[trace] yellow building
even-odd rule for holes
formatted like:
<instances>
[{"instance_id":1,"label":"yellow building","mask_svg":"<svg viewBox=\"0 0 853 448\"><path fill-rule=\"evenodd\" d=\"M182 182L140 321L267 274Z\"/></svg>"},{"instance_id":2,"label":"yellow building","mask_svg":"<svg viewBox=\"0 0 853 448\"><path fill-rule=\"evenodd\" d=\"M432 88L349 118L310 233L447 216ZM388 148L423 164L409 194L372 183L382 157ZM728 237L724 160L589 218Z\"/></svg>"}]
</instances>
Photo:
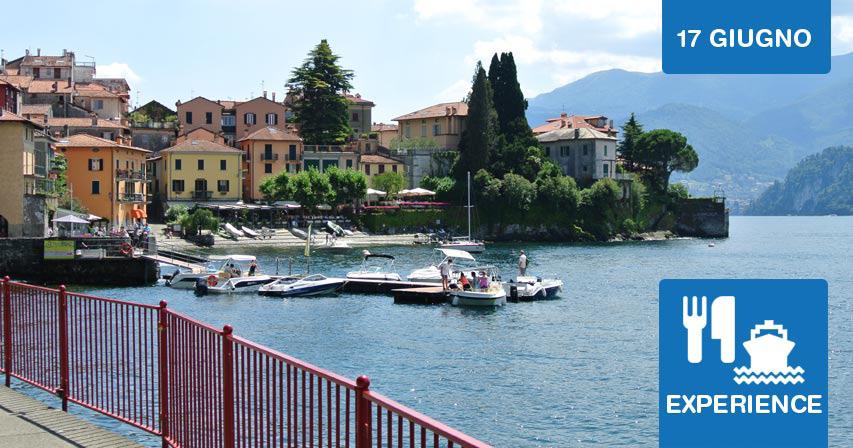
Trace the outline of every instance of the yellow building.
<instances>
[{"instance_id":1,"label":"yellow building","mask_svg":"<svg viewBox=\"0 0 853 448\"><path fill-rule=\"evenodd\" d=\"M50 202L52 190L47 179L49 142L47 138L40 134L41 126L11 112L0 108L0 192L0 237L43 237L49 224L49 202L55 207L55 198Z\"/></svg>"},{"instance_id":2,"label":"yellow building","mask_svg":"<svg viewBox=\"0 0 853 448\"><path fill-rule=\"evenodd\" d=\"M301 164L303 145L302 139L294 133L274 127L269 126L260 129L239 140L239 144L244 156L245 179L243 181L243 193L246 200L258 201L263 198L260 192L259 187L264 180L281 172L292 174L298 173Z\"/></svg>"},{"instance_id":3,"label":"yellow building","mask_svg":"<svg viewBox=\"0 0 853 448\"><path fill-rule=\"evenodd\" d=\"M360 156L359 165L359 169L368 179L368 185L373 187L373 179L375 176L389 172L399 173L405 180L405 166L403 162L380 155L376 154L366 154Z\"/></svg>"},{"instance_id":4,"label":"yellow building","mask_svg":"<svg viewBox=\"0 0 853 448\"><path fill-rule=\"evenodd\" d=\"M215 141L188 139L159 152L159 157L153 160L154 173L157 185L155 191L165 209L176 204L192 205L196 203L217 202L235 202L241 200L242 188L242 151Z\"/></svg>"},{"instance_id":5,"label":"yellow building","mask_svg":"<svg viewBox=\"0 0 853 448\"><path fill-rule=\"evenodd\" d=\"M466 127L468 111L468 105L463 102L454 102L450 103L441 103L394 118L393 120L398 122L398 132L399 142L395 141L391 143L391 148L396 150L396 144L405 145L414 141L418 144L432 146L424 149L435 149L439 148L451 150L457 149L462 135Z\"/></svg>"},{"instance_id":6,"label":"yellow building","mask_svg":"<svg viewBox=\"0 0 853 448\"><path fill-rule=\"evenodd\" d=\"M76 134L61 140L55 147L67 160L67 183L73 197L79 200L90 213L108 219L114 227L129 226L134 222L140 222L147 219L148 185L150 179L146 170L146 158L150 151L109 140L85 134Z\"/></svg>"}]
</instances>

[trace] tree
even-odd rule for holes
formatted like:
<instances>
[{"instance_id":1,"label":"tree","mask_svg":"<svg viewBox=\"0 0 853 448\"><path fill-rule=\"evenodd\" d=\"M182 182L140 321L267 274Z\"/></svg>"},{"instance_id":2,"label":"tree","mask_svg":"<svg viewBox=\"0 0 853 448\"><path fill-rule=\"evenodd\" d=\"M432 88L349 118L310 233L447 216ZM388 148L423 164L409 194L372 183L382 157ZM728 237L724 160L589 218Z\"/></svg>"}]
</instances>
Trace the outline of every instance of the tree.
<instances>
[{"instance_id":1,"label":"tree","mask_svg":"<svg viewBox=\"0 0 853 448\"><path fill-rule=\"evenodd\" d=\"M217 231L219 227L219 220L215 218L210 210L198 208L190 213L181 216L180 224L185 234L189 236L194 236L199 234L201 230L209 230L213 232Z\"/></svg>"},{"instance_id":2,"label":"tree","mask_svg":"<svg viewBox=\"0 0 853 448\"><path fill-rule=\"evenodd\" d=\"M385 173L373 176L371 183L374 189L384 191L390 195L393 195L402 190L405 184L405 180L401 174L394 172L385 172Z\"/></svg>"},{"instance_id":3,"label":"tree","mask_svg":"<svg viewBox=\"0 0 853 448\"><path fill-rule=\"evenodd\" d=\"M666 192L670 177L673 171L689 172L696 168L699 162L697 153L682 134L666 129L660 129L644 133L637 139L635 147L633 151L634 169L640 173L652 190L658 193Z\"/></svg>"},{"instance_id":4,"label":"tree","mask_svg":"<svg viewBox=\"0 0 853 448\"><path fill-rule=\"evenodd\" d=\"M503 186L502 190L503 198L510 207L520 210L525 211L529 209L536 197L536 188L530 181L523 177L512 173L507 173L502 180Z\"/></svg>"},{"instance_id":5,"label":"tree","mask_svg":"<svg viewBox=\"0 0 853 448\"><path fill-rule=\"evenodd\" d=\"M454 176L457 181L457 185L464 185L467 172L476 173L479 169L489 167L490 157L494 151L497 134L497 116L492 101L492 93L490 84L482 65L478 62L476 67L471 94L468 103L468 116L466 129L463 133L459 147L459 158L454 168Z\"/></svg>"},{"instance_id":6,"label":"tree","mask_svg":"<svg viewBox=\"0 0 853 448\"><path fill-rule=\"evenodd\" d=\"M264 201L271 203L278 201L287 200L291 199L293 195L293 186L290 176L285 172L280 172L274 176L265 178L260 185L259 190L263 197Z\"/></svg>"},{"instance_id":7,"label":"tree","mask_svg":"<svg viewBox=\"0 0 853 448\"><path fill-rule=\"evenodd\" d=\"M616 216L617 206L620 195L620 188L613 179L605 178L597 181L590 187L580 192L580 210L583 217L583 226L585 230L591 233L599 240L607 240L617 229Z\"/></svg>"},{"instance_id":8,"label":"tree","mask_svg":"<svg viewBox=\"0 0 853 448\"><path fill-rule=\"evenodd\" d=\"M367 190L367 178L363 173L350 169L342 170L336 167L332 167L326 170L326 171L334 196L334 205L352 204L356 201L365 197Z\"/></svg>"},{"instance_id":9,"label":"tree","mask_svg":"<svg viewBox=\"0 0 853 448\"><path fill-rule=\"evenodd\" d=\"M426 189L436 192L436 198L439 200L450 200L452 196L452 193L455 187L455 181L452 177L446 176L441 177L429 176L424 176L420 183L420 187Z\"/></svg>"},{"instance_id":10,"label":"tree","mask_svg":"<svg viewBox=\"0 0 853 448\"><path fill-rule=\"evenodd\" d=\"M188 210L187 206L181 204L177 204L168 208L165 214L164 218L166 223L169 224L180 223L184 216L188 214Z\"/></svg>"},{"instance_id":11,"label":"tree","mask_svg":"<svg viewBox=\"0 0 853 448\"><path fill-rule=\"evenodd\" d=\"M636 144L637 141L643 133L643 126L636 118L635 114L631 113L629 120L622 126L622 140L618 145L617 150L622 157L625 168L632 172L635 168Z\"/></svg>"},{"instance_id":12,"label":"tree","mask_svg":"<svg viewBox=\"0 0 853 448\"><path fill-rule=\"evenodd\" d=\"M293 187L293 199L298 202L301 206L310 211L316 211L317 206L328 202L332 193L332 188L328 178L325 174L321 173L312 167L293 176L291 180Z\"/></svg>"},{"instance_id":13,"label":"tree","mask_svg":"<svg viewBox=\"0 0 853 448\"><path fill-rule=\"evenodd\" d=\"M503 184L501 180L494 177L490 172L485 169L481 169L472 177L472 185L474 189L474 194L476 202L483 206L491 206L498 205L502 199L502 192Z\"/></svg>"},{"instance_id":14,"label":"tree","mask_svg":"<svg viewBox=\"0 0 853 448\"><path fill-rule=\"evenodd\" d=\"M303 65L294 70L287 84L294 99L293 110L300 130L300 134L306 144L341 144L353 133L349 125L348 112L349 101L342 94L351 89L352 71L344 69L337 64L339 57L333 53L327 41L323 39L309 54Z\"/></svg>"},{"instance_id":15,"label":"tree","mask_svg":"<svg viewBox=\"0 0 853 448\"><path fill-rule=\"evenodd\" d=\"M536 180L537 199L540 203L549 208L573 217L577 210L579 201L579 192L575 180L568 176L559 175L557 176L544 176Z\"/></svg>"},{"instance_id":16,"label":"tree","mask_svg":"<svg viewBox=\"0 0 853 448\"><path fill-rule=\"evenodd\" d=\"M501 53L499 59L496 52L493 56L489 69L488 77L493 91L493 100L498 119L498 129L501 134L507 137L507 142L512 142L519 138L525 139L532 136L525 114L527 104L517 78L517 69L512 52Z\"/></svg>"}]
</instances>

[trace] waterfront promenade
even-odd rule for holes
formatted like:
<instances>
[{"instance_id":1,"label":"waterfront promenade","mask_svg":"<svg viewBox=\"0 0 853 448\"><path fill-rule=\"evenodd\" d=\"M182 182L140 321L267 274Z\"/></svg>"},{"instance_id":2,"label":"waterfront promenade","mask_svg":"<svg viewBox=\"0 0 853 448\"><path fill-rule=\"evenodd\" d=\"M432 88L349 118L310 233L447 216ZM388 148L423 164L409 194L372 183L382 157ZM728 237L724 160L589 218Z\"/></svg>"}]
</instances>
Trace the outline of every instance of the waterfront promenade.
<instances>
[{"instance_id":1,"label":"waterfront promenade","mask_svg":"<svg viewBox=\"0 0 853 448\"><path fill-rule=\"evenodd\" d=\"M27 448L37 446L41 448L68 447L140 447L142 446L115 433L96 426L78 417L48 405L7 387L0 386L0 439L4 448Z\"/></svg>"}]
</instances>

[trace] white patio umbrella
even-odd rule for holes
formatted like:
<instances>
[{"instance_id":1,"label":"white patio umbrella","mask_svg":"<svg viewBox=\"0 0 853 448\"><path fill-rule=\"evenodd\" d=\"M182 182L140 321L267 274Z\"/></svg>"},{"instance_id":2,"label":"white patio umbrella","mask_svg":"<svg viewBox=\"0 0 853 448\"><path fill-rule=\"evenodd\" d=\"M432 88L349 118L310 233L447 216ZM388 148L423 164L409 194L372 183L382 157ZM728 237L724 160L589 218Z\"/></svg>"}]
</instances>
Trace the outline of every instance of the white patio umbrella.
<instances>
[{"instance_id":1,"label":"white patio umbrella","mask_svg":"<svg viewBox=\"0 0 853 448\"><path fill-rule=\"evenodd\" d=\"M54 218L52 221L55 223L82 224L89 224L89 221L74 215L68 215L57 218Z\"/></svg>"},{"instance_id":2,"label":"white patio umbrella","mask_svg":"<svg viewBox=\"0 0 853 448\"><path fill-rule=\"evenodd\" d=\"M398 193L398 196L407 197L412 196L410 197L421 196L432 196L436 194L435 192L422 188L416 188L412 189L402 190Z\"/></svg>"},{"instance_id":3,"label":"white patio umbrella","mask_svg":"<svg viewBox=\"0 0 853 448\"><path fill-rule=\"evenodd\" d=\"M387 194L387 192L370 188L368 188L365 195L369 196L374 195L378 196L382 196Z\"/></svg>"}]
</instances>

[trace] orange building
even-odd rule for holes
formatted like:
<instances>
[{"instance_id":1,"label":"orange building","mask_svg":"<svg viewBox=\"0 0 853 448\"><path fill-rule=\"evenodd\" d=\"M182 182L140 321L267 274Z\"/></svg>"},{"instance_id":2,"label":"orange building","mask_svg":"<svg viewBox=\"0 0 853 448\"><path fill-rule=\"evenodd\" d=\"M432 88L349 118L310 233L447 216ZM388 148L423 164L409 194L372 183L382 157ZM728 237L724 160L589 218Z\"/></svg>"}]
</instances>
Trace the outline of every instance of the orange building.
<instances>
[{"instance_id":1,"label":"orange building","mask_svg":"<svg viewBox=\"0 0 853 448\"><path fill-rule=\"evenodd\" d=\"M260 129L239 140L239 144L244 153L244 164L245 172L243 193L245 199L254 201L261 200L262 196L259 189L261 183L267 178L282 172L294 174L300 170L303 148L303 141L299 136L292 132L269 126Z\"/></svg>"},{"instance_id":2,"label":"orange building","mask_svg":"<svg viewBox=\"0 0 853 448\"><path fill-rule=\"evenodd\" d=\"M77 134L62 140L56 145L58 151L67 158L67 181L73 197L77 199L88 209L89 213L108 219L113 226L127 226L136 220L147 219L147 184L149 180L146 169L146 157L151 151L84 134Z\"/></svg>"}]
</instances>

